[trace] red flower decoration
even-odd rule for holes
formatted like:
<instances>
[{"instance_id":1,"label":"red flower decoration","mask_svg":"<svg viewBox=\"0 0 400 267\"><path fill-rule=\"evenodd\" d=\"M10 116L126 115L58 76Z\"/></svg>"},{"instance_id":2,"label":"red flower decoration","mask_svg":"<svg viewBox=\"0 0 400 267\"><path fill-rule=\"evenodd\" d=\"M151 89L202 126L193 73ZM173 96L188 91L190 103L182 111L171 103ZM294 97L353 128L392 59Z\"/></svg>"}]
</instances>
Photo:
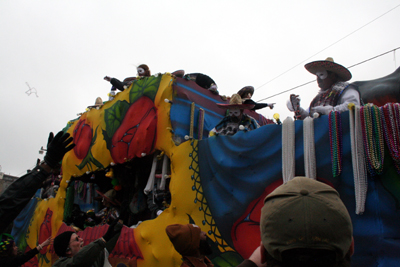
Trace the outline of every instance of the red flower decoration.
<instances>
[{"instance_id":1,"label":"red flower decoration","mask_svg":"<svg viewBox=\"0 0 400 267\"><path fill-rule=\"evenodd\" d=\"M81 118L75 127L73 132L73 136L74 142L76 146L74 148L75 155L76 155L78 159L83 159L88 154L91 144L93 136L93 131L90 125L86 123L86 118Z\"/></svg>"},{"instance_id":2,"label":"red flower decoration","mask_svg":"<svg viewBox=\"0 0 400 267\"><path fill-rule=\"evenodd\" d=\"M116 131L112 138L111 155L115 163L121 164L135 157L142 157L144 153L147 155L152 153L154 148L156 139L157 117L157 113L153 101L147 97L143 96L130 106L121 124Z\"/></svg>"}]
</instances>

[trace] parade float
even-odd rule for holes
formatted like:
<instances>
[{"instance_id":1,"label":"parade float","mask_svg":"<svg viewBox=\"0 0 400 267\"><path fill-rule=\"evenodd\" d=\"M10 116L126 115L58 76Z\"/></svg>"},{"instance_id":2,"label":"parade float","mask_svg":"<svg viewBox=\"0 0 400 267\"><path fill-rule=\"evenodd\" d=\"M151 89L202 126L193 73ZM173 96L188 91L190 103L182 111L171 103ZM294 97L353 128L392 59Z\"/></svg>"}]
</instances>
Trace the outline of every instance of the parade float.
<instances>
[{"instance_id":1,"label":"parade float","mask_svg":"<svg viewBox=\"0 0 400 267\"><path fill-rule=\"evenodd\" d=\"M115 95L113 99L90 107L77 118L68 122L64 130L74 137L75 148L66 154L62 162L61 182L54 197L41 199L41 194L34 198L14 222L13 235L23 252L35 247L50 235L54 236L74 227L87 244L102 236L108 226L88 226L80 230L69 220L74 206L79 205L83 213L96 207L96 188L104 192L109 186L117 190L120 200L130 202L132 224L124 227L118 242L109 259L113 266L181 266L181 257L174 249L165 232L166 225L192 223L198 225L206 232L214 252L209 257L216 266L235 266L250 255L260 243L259 222L260 212L265 196L285 181L297 176L305 176L325 182L337 189L352 218L354 230L355 252L353 259L354 266L396 266L400 264L400 231L398 225L400 218L400 112L399 69L392 74L379 80L358 83L364 102L370 104L360 107L351 107L349 111L299 121L289 117L278 123L266 124L253 131L240 131L233 136L208 136L209 131L224 117L226 110L218 108L217 103L226 103L226 99L198 86L194 82L166 73L137 79L125 90ZM146 215L144 200L155 190L170 192L170 201L164 205L162 213L153 218ZM50 245L23 266L50 266L58 259ZM253 111L246 111L263 125L261 115Z\"/></svg>"}]
</instances>

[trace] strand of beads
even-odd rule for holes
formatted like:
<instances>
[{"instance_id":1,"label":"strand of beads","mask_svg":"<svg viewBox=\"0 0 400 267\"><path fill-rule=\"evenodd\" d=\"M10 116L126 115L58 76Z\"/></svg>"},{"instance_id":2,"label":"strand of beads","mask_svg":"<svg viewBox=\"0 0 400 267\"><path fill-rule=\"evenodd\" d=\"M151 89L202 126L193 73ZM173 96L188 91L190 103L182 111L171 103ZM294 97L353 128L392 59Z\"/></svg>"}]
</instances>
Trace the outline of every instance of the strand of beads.
<instances>
[{"instance_id":1,"label":"strand of beads","mask_svg":"<svg viewBox=\"0 0 400 267\"><path fill-rule=\"evenodd\" d=\"M367 160L367 167L370 174L374 176L381 174L383 170L384 156L384 152L383 133L381 119L381 110L376 106L371 104L367 104L360 108L361 118L361 122L363 137L364 147Z\"/></svg>"},{"instance_id":2,"label":"strand of beads","mask_svg":"<svg viewBox=\"0 0 400 267\"><path fill-rule=\"evenodd\" d=\"M332 167L333 177L337 177L341 174L342 166L342 129L340 113L337 111L332 111L329 115L329 129L330 143L331 155Z\"/></svg>"},{"instance_id":3,"label":"strand of beads","mask_svg":"<svg viewBox=\"0 0 400 267\"><path fill-rule=\"evenodd\" d=\"M400 107L399 103L386 103L381 109L382 112L381 115L383 123L384 135L390 154L394 162L398 174L400 174L400 139L399 141L400 133Z\"/></svg>"}]
</instances>

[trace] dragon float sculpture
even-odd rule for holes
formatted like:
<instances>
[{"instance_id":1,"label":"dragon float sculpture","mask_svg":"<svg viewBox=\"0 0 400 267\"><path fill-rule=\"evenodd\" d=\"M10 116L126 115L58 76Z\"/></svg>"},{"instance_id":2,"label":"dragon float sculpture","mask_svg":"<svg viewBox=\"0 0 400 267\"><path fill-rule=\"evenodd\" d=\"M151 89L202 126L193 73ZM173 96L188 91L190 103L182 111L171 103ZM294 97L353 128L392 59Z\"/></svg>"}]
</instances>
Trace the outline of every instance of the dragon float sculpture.
<instances>
[{"instance_id":1,"label":"dragon float sculpture","mask_svg":"<svg viewBox=\"0 0 400 267\"><path fill-rule=\"evenodd\" d=\"M208 138L208 133L226 114L215 104L227 102L222 97L198 86L194 82L166 73L137 79L125 90L117 94L114 99L89 109L67 124L64 130L74 136L75 148L66 154L62 162L62 180L54 198L34 198L15 221L13 233L20 248L25 251L35 247L50 235L54 236L72 227L68 222L75 202L84 213L95 206L94 184L101 191L110 184L118 193L120 200L129 200L131 211L140 209L141 198L155 190L164 190L168 186L171 197L163 212L154 218L145 217L141 223L137 217L133 227L124 226L118 242L109 259L113 266L181 266L181 257L174 249L165 232L166 225L194 223L201 227L213 245L213 254L209 257L216 266L235 266L250 255L260 242L259 225L260 212L264 197L284 181L294 176L308 176L329 184L338 190L351 215L354 227L355 251L352 262L357 266L399 266L400 230L398 224L400 217L400 96L399 70L379 80L358 83L364 102L369 104L340 114L332 113L328 116L300 121L288 118L281 124L267 124L254 131L240 131L233 136L215 136ZM23 266L51 266L57 258L51 245ZM104 234L108 226L102 225L78 230L86 245ZM247 111L261 123L261 115L253 111Z\"/></svg>"}]
</instances>

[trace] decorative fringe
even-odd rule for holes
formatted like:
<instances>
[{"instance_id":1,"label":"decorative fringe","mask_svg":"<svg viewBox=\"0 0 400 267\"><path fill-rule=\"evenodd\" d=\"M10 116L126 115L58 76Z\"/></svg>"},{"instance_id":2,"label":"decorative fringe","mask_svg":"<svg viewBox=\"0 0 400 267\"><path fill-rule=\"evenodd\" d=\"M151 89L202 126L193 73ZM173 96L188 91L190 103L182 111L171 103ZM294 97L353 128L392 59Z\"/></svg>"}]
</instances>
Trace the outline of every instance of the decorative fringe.
<instances>
[{"instance_id":1,"label":"decorative fringe","mask_svg":"<svg viewBox=\"0 0 400 267\"><path fill-rule=\"evenodd\" d=\"M202 140L203 135L204 123L204 109L200 108L199 110L198 127L198 140Z\"/></svg>"},{"instance_id":2,"label":"decorative fringe","mask_svg":"<svg viewBox=\"0 0 400 267\"><path fill-rule=\"evenodd\" d=\"M153 190L154 186L155 179L155 175L157 164L157 159L158 153L154 153L152 165L151 171L149 176L148 181L144 190L144 193L147 195Z\"/></svg>"},{"instance_id":3,"label":"decorative fringe","mask_svg":"<svg viewBox=\"0 0 400 267\"><path fill-rule=\"evenodd\" d=\"M162 169L162 173L161 182L158 188L158 189L163 190L165 190L166 181L168 174L167 175L168 170L169 160L168 156L165 153L163 157Z\"/></svg>"},{"instance_id":4,"label":"decorative fringe","mask_svg":"<svg viewBox=\"0 0 400 267\"><path fill-rule=\"evenodd\" d=\"M195 104L193 101L191 104L190 124L190 131L189 138L192 139L193 139L194 129L194 118L195 108Z\"/></svg>"},{"instance_id":5,"label":"decorative fringe","mask_svg":"<svg viewBox=\"0 0 400 267\"><path fill-rule=\"evenodd\" d=\"M367 191L368 184L367 177L367 172L365 158L363 140L361 124L360 111L360 107L355 106L350 109L349 116L350 114L350 124L351 146L352 160L355 191L356 207L356 214L362 214L365 210L365 206Z\"/></svg>"},{"instance_id":6,"label":"decorative fringe","mask_svg":"<svg viewBox=\"0 0 400 267\"><path fill-rule=\"evenodd\" d=\"M398 174L400 175L400 103L387 103L381 108L381 112L383 123L382 121L384 131L384 135L389 152L389 153L392 158Z\"/></svg>"},{"instance_id":7,"label":"decorative fringe","mask_svg":"<svg viewBox=\"0 0 400 267\"><path fill-rule=\"evenodd\" d=\"M288 117L283 121L282 128L282 172L283 182L285 183L294 178L295 170L295 141L294 122L292 118Z\"/></svg>"},{"instance_id":8,"label":"decorative fringe","mask_svg":"<svg viewBox=\"0 0 400 267\"><path fill-rule=\"evenodd\" d=\"M72 213L74 201L75 191L75 187L74 185L75 181L72 181L72 182L68 184L66 195L66 198L64 208L64 220L67 220L72 217Z\"/></svg>"},{"instance_id":9,"label":"decorative fringe","mask_svg":"<svg viewBox=\"0 0 400 267\"><path fill-rule=\"evenodd\" d=\"M307 117L303 122L303 126L304 146L304 163L305 173L306 177L316 180L317 177L316 172L316 162L315 151L314 130L314 121L311 117Z\"/></svg>"}]
</instances>

